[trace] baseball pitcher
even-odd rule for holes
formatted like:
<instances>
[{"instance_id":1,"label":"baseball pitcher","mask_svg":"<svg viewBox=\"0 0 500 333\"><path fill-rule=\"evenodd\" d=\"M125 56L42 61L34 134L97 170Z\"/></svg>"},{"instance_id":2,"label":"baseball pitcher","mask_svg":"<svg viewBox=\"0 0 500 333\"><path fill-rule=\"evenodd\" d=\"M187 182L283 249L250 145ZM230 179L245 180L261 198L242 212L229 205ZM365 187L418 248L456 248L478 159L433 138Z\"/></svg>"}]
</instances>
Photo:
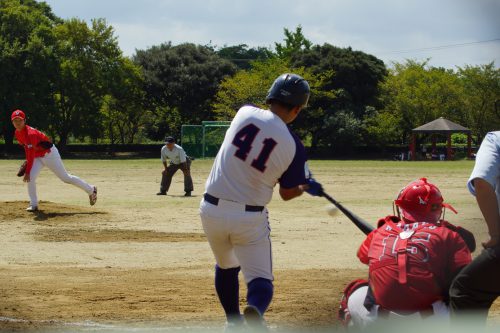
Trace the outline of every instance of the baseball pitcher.
<instances>
[{"instance_id":1,"label":"baseball pitcher","mask_svg":"<svg viewBox=\"0 0 500 333\"><path fill-rule=\"evenodd\" d=\"M11 116L11 120L16 130L15 136L20 145L24 147L26 158L26 162L23 167L19 170L18 175L23 177L23 181L28 183L28 191L30 199L30 205L26 210L30 212L34 212L38 210L38 200L36 186L36 180L41 170L46 166L60 179L64 182L71 184L85 191L89 196L90 205L94 205L97 200L97 190L96 186L90 185L76 176L68 174L64 166L59 153L56 147L44 133L32 127L26 125L26 117L24 112L20 110L15 110Z\"/></svg>"},{"instance_id":2,"label":"baseball pitcher","mask_svg":"<svg viewBox=\"0 0 500 333\"><path fill-rule=\"evenodd\" d=\"M263 316L273 297L273 280L270 232L267 205L271 199L274 186L279 182L279 193L283 200L289 200L299 196L305 191L313 195L319 195L322 190L321 185L308 176L305 149L299 138L286 125L292 122L306 105L310 94L309 84L300 76L293 74L283 74L275 80L268 93L266 100L271 110L266 110L248 105L240 108L227 131L222 145L216 157L210 174L206 182L205 193L200 205L200 214L204 230L216 259L215 276L215 285L216 291L227 318L227 328L239 328L246 324L256 331L266 331L266 326ZM247 305L244 311L244 318L240 315L238 275L241 269L247 286Z\"/></svg>"}]
</instances>

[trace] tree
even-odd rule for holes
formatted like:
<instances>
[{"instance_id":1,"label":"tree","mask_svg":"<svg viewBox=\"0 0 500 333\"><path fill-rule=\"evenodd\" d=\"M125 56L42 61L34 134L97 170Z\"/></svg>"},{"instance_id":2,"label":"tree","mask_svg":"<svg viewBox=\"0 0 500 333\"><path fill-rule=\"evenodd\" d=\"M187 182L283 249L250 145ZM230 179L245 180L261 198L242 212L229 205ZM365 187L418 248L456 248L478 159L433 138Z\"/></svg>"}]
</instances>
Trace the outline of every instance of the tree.
<instances>
[{"instance_id":1,"label":"tree","mask_svg":"<svg viewBox=\"0 0 500 333\"><path fill-rule=\"evenodd\" d=\"M128 58L119 58L119 65L113 73L113 79L110 83L110 92L104 97L101 109L101 117L106 134L113 145L118 137L122 144L129 143L133 143L135 138L139 131L144 121L144 100L143 79L141 69L137 66Z\"/></svg>"},{"instance_id":2,"label":"tree","mask_svg":"<svg viewBox=\"0 0 500 333\"><path fill-rule=\"evenodd\" d=\"M284 73L294 73L303 77L309 82L311 89L310 105L315 105L317 100L328 101L332 101L335 97L334 92L325 90L323 84L332 78L333 72L328 71L320 75L316 75L304 67L292 68L287 60L276 58L252 63L252 68L247 71L241 70L232 77L227 77L221 84L213 105L214 111L217 120L231 120L234 116L237 110L244 104L254 104L266 109L265 100L269 88L277 77ZM318 141L316 138L319 131L324 125L325 111L311 106L304 111L300 113L296 121L291 125L296 131L302 135L313 137L312 144L313 148Z\"/></svg>"},{"instance_id":3,"label":"tree","mask_svg":"<svg viewBox=\"0 0 500 333\"><path fill-rule=\"evenodd\" d=\"M294 53L291 58L292 66L303 66L311 69L312 72L317 74L332 70L336 73L329 82L325 82L325 89L333 91L338 91L337 97L333 105L321 105L324 109L348 110L354 114L357 118L362 119L367 106L378 106L379 84L387 75L387 70L383 61L373 56L360 51L355 51L350 48L340 48L328 44L321 45L316 45L307 50Z\"/></svg>"},{"instance_id":4,"label":"tree","mask_svg":"<svg viewBox=\"0 0 500 333\"><path fill-rule=\"evenodd\" d=\"M470 124L473 132L478 138L478 142L481 142L485 134L490 131L500 129L500 112L499 108L500 94L500 69L496 68L493 62L488 64L477 66L471 66L467 65L462 68L458 67L458 76L463 86L464 100L463 106L465 115L465 123Z\"/></svg>"},{"instance_id":5,"label":"tree","mask_svg":"<svg viewBox=\"0 0 500 333\"><path fill-rule=\"evenodd\" d=\"M240 44L233 46L225 46L219 49L216 53L222 58L230 61L240 69L249 69L251 66L251 62L257 60L265 60L274 57L273 52L266 48L262 47L253 48L249 48L247 44Z\"/></svg>"},{"instance_id":6,"label":"tree","mask_svg":"<svg viewBox=\"0 0 500 333\"><path fill-rule=\"evenodd\" d=\"M52 99L52 85L56 68L56 63L53 52L55 40L52 28L61 21L51 12L49 5L31 0L2 0L0 4L0 72L2 76L0 83L0 121L5 141L8 145L12 145L14 129L10 123L10 113L17 108L27 111L30 123L36 123L38 127L44 129L48 127L49 121L47 115L54 107Z\"/></svg>"},{"instance_id":7,"label":"tree","mask_svg":"<svg viewBox=\"0 0 500 333\"><path fill-rule=\"evenodd\" d=\"M377 106L379 93L378 84L388 74L383 61L371 55L358 51L354 51L350 48L340 48L327 44L321 45L315 45L307 49L299 50L291 54L291 60L292 66L303 66L309 69L314 74L319 75L328 71L336 73L324 81L322 89L335 94L336 99L315 99L310 108L316 111L309 114L309 120L306 125L315 129L312 133L311 146L314 147L318 145L346 149L362 142L362 128L366 110L372 109Z\"/></svg>"},{"instance_id":8,"label":"tree","mask_svg":"<svg viewBox=\"0 0 500 333\"><path fill-rule=\"evenodd\" d=\"M284 28L285 39L284 40L284 44L279 43L275 43L276 53L279 58L287 60L291 59L293 55L301 51L306 51L310 49L312 45L312 42L305 38L302 32L302 28L299 24L294 33L286 28Z\"/></svg>"},{"instance_id":9,"label":"tree","mask_svg":"<svg viewBox=\"0 0 500 333\"><path fill-rule=\"evenodd\" d=\"M174 47L170 43L158 45L145 50L139 50L133 58L135 63L142 67L145 83L146 97L149 103L148 107L151 111L167 109L176 109L180 114L183 123L197 123L213 117L211 106L213 99L221 81L226 77L233 75L236 71L236 67L229 61L218 56L210 47L185 43ZM178 134L180 129L176 129Z\"/></svg>"},{"instance_id":10,"label":"tree","mask_svg":"<svg viewBox=\"0 0 500 333\"><path fill-rule=\"evenodd\" d=\"M378 124L383 125L389 121L396 124L402 137L393 138L394 142L398 143L407 139L414 128L436 119L442 116L457 123L464 123L462 108L463 102L463 91L461 83L453 70L447 70L442 68L428 67L427 61L421 62L408 60L404 63L395 63L388 77L380 86L382 92L381 101L384 106L380 112ZM372 129L372 134L379 130Z\"/></svg>"},{"instance_id":11,"label":"tree","mask_svg":"<svg viewBox=\"0 0 500 333\"><path fill-rule=\"evenodd\" d=\"M123 64L121 51L118 46L112 27L107 25L104 19L92 20L91 27L87 26L85 21L74 18L65 21L54 29L57 42L55 52L57 57L58 65L56 80L54 86L54 100L58 110L50 114L54 131L59 135L59 144L64 147L70 134L80 138L87 136L96 139L103 131L100 111L104 96L110 93L111 87L116 77L116 73Z\"/></svg>"}]
</instances>

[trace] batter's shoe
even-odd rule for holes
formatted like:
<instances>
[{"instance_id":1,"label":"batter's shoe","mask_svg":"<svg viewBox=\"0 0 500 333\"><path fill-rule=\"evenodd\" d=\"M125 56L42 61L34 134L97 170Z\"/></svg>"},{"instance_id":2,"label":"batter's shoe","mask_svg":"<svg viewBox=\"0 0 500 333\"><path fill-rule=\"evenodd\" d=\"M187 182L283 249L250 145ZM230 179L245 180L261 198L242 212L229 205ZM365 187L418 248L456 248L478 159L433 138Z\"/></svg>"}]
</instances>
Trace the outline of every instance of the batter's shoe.
<instances>
[{"instance_id":1,"label":"batter's shoe","mask_svg":"<svg viewBox=\"0 0 500 333\"><path fill-rule=\"evenodd\" d=\"M255 306L251 305L247 305L244 310L243 313L246 322L249 329L253 332L269 332L269 330L265 321L263 317L259 311Z\"/></svg>"},{"instance_id":2,"label":"batter's shoe","mask_svg":"<svg viewBox=\"0 0 500 333\"><path fill-rule=\"evenodd\" d=\"M92 194L89 195L89 199L90 203L91 206L95 205L95 204L97 200L97 189L95 185L93 188L93 190Z\"/></svg>"},{"instance_id":3,"label":"batter's shoe","mask_svg":"<svg viewBox=\"0 0 500 333\"><path fill-rule=\"evenodd\" d=\"M166 192L161 191L156 194L157 195L167 195L167 192Z\"/></svg>"},{"instance_id":4,"label":"batter's shoe","mask_svg":"<svg viewBox=\"0 0 500 333\"><path fill-rule=\"evenodd\" d=\"M36 206L30 206L26 208L26 211L29 212L34 212L38 211L38 207Z\"/></svg>"},{"instance_id":5,"label":"batter's shoe","mask_svg":"<svg viewBox=\"0 0 500 333\"><path fill-rule=\"evenodd\" d=\"M240 321L227 321L224 328L224 333L239 333L248 332L247 328L244 324L244 321L242 320Z\"/></svg>"},{"instance_id":6,"label":"batter's shoe","mask_svg":"<svg viewBox=\"0 0 500 333\"><path fill-rule=\"evenodd\" d=\"M187 197L191 197L191 191L186 191L188 192L185 192L184 196Z\"/></svg>"}]
</instances>

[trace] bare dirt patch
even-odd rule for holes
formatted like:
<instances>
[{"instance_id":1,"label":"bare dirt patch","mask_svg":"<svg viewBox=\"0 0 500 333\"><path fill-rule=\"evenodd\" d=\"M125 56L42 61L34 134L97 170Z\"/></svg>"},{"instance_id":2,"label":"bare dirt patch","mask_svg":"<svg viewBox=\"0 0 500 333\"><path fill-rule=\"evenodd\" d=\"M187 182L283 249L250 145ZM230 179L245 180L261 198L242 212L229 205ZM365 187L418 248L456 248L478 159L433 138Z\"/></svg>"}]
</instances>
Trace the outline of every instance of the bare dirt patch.
<instances>
[{"instance_id":1,"label":"bare dirt patch","mask_svg":"<svg viewBox=\"0 0 500 333\"><path fill-rule=\"evenodd\" d=\"M175 176L168 196L156 196L163 166L156 160L84 161L69 160L64 162L69 171L99 186L99 198L96 206L89 206L87 194L61 181L44 169L38 180L40 211L34 214L24 210L28 205L25 185L12 174L18 167L17 161L0 161L0 331L18 330L73 331L79 328L68 324L94 323L116 327L206 327L221 330L224 323L224 316L213 286L214 259L209 246L205 240L198 212L205 181L213 161L198 160L193 163L192 172L195 188L192 198L183 197L182 175ZM324 327L337 328L336 312L342 290L350 280L367 277L367 268L356 259L356 251L365 236L343 216L329 217L325 212L326 200L304 195L290 202L280 201L277 194L269 205L275 280L275 296L266 317L273 328L292 327L298 330ZM446 214L451 222L469 228L476 236L478 243L486 237L486 228L474 198L468 193L465 184L473 163L384 163L377 161L312 161L310 166L326 191L357 214L373 224L379 218L392 213L391 202L403 185L419 177L426 176L440 187L446 201L454 205L460 214ZM490 310L490 319L497 322L500 317L500 300ZM243 306L246 293L244 283L240 281L240 301Z\"/></svg>"},{"instance_id":2,"label":"bare dirt patch","mask_svg":"<svg viewBox=\"0 0 500 333\"><path fill-rule=\"evenodd\" d=\"M45 326L40 321L53 320L51 321L81 322L88 320L99 322L161 322L166 325L183 321L191 323L221 325L224 321L220 305L217 303L211 275L202 274L196 269L184 269L177 271L162 269L139 270L105 269L18 268L0 271L0 279L5 282L0 287L0 309L3 316L29 320L33 326ZM295 327L336 327L336 312L341 289L351 280L362 275L362 271L350 270L344 271L332 270L276 271L276 296L267 314L268 324ZM241 286L241 305L245 303L244 297L246 290ZM56 287L53 281L58 281Z\"/></svg>"},{"instance_id":3,"label":"bare dirt patch","mask_svg":"<svg viewBox=\"0 0 500 333\"><path fill-rule=\"evenodd\" d=\"M113 229L60 229L55 231L47 229L37 231L34 235L35 240L49 242L136 242L201 242L206 241L205 235L200 233L174 233L160 232L148 230L135 230Z\"/></svg>"}]
</instances>

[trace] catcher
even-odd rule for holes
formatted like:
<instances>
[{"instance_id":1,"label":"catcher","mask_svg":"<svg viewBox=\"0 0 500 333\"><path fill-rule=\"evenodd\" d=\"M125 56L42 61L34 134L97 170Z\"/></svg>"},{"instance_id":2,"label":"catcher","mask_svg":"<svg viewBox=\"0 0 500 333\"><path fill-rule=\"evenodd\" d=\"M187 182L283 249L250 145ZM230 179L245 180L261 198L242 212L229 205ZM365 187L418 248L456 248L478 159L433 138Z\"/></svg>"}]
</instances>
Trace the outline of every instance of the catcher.
<instances>
[{"instance_id":1,"label":"catcher","mask_svg":"<svg viewBox=\"0 0 500 333\"><path fill-rule=\"evenodd\" d=\"M23 181L28 183L28 191L30 199L30 205L26 210L30 212L34 212L38 210L38 201L36 187L36 180L40 172L44 166L48 167L54 174L64 182L78 187L87 193L89 196L90 205L95 205L97 198L97 188L87 183L81 179L73 175L68 174L62 162L61 158L57 149L45 134L32 127L26 125L26 117L24 111L17 110L12 113L11 118L12 123L16 130L15 136L20 145L24 146L26 160L18 171L17 176L23 177Z\"/></svg>"},{"instance_id":2,"label":"catcher","mask_svg":"<svg viewBox=\"0 0 500 333\"><path fill-rule=\"evenodd\" d=\"M410 183L402 189L394 203L398 214L379 219L377 229L371 232L360 246L357 255L361 262L369 266L369 280L355 280L345 289L339 312L339 318L345 325L363 329L380 318L393 318L408 316L424 318L430 316L449 316L448 307L448 289L453 279L462 268L471 262L471 252L460 233L472 237L472 251L475 246L472 234L464 229L453 225L444 220L444 207L456 213L452 206L444 202L439 189L425 178Z\"/></svg>"}]
</instances>

